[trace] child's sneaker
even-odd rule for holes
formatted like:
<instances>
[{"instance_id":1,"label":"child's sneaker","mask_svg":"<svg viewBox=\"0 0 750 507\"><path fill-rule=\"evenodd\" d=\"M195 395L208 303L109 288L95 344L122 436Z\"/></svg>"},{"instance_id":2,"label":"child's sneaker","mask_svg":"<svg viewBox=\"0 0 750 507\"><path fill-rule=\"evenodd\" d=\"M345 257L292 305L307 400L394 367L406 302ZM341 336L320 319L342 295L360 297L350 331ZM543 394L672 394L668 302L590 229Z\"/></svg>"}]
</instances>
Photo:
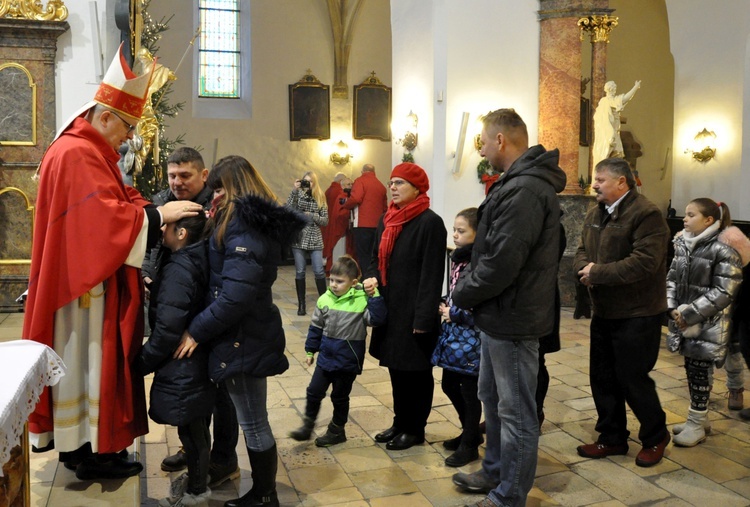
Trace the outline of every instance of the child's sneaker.
<instances>
[{"instance_id":1,"label":"child's sneaker","mask_svg":"<svg viewBox=\"0 0 750 507\"><path fill-rule=\"evenodd\" d=\"M183 505L179 503L186 492L188 485L188 477L187 473L183 473L171 482L170 486L169 497L159 501L159 507L171 507Z\"/></svg>"},{"instance_id":2,"label":"child's sneaker","mask_svg":"<svg viewBox=\"0 0 750 507\"><path fill-rule=\"evenodd\" d=\"M193 494L185 492L181 497L171 497L160 500L159 505L161 507L208 507L208 499L210 498L211 492L207 487L206 491L200 494Z\"/></svg>"},{"instance_id":3,"label":"child's sneaker","mask_svg":"<svg viewBox=\"0 0 750 507\"><path fill-rule=\"evenodd\" d=\"M195 495L196 494L186 493L182 498L182 503L178 504L181 506L188 507L208 507L208 500L212 492L207 488L205 492Z\"/></svg>"}]
</instances>

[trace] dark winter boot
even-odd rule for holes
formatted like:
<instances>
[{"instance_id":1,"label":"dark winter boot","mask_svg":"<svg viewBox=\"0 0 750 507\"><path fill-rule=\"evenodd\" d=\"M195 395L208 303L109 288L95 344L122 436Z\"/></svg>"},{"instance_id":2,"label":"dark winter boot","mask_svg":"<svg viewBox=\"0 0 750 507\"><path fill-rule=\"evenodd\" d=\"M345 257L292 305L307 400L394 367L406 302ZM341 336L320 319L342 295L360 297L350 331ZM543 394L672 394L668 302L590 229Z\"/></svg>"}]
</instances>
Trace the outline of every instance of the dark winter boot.
<instances>
[{"instance_id":1,"label":"dark winter boot","mask_svg":"<svg viewBox=\"0 0 750 507\"><path fill-rule=\"evenodd\" d=\"M303 419L303 425L299 428L290 432L289 437L297 441L306 441L310 439L312 432L314 428L315 421L309 417L305 416Z\"/></svg>"},{"instance_id":2,"label":"dark winter boot","mask_svg":"<svg viewBox=\"0 0 750 507\"><path fill-rule=\"evenodd\" d=\"M224 507L279 507L279 503L276 490L276 475L278 463L277 449L275 444L273 447L265 451L255 451L248 449L248 454L250 462L253 485L250 491L241 497L236 499L230 500L224 503Z\"/></svg>"},{"instance_id":3,"label":"dark winter boot","mask_svg":"<svg viewBox=\"0 0 750 507\"><path fill-rule=\"evenodd\" d=\"M343 426L339 426L332 422L330 422L327 431L322 437L318 437L315 441L316 446L321 447L329 447L341 443L346 442L347 438L345 433L345 429Z\"/></svg>"},{"instance_id":4,"label":"dark winter boot","mask_svg":"<svg viewBox=\"0 0 750 507\"><path fill-rule=\"evenodd\" d=\"M298 306L297 315L306 315L306 305L305 296L306 290L305 283L305 279L295 279L295 283L298 301Z\"/></svg>"},{"instance_id":5,"label":"dark winter boot","mask_svg":"<svg viewBox=\"0 0 750 507\"><path fill-rule=\"evenodd\" d=\"M327 280L324 278L315 278L316 287L319 295L321 295L325 293L327 289Z\"/></svg>"}]
</instances>

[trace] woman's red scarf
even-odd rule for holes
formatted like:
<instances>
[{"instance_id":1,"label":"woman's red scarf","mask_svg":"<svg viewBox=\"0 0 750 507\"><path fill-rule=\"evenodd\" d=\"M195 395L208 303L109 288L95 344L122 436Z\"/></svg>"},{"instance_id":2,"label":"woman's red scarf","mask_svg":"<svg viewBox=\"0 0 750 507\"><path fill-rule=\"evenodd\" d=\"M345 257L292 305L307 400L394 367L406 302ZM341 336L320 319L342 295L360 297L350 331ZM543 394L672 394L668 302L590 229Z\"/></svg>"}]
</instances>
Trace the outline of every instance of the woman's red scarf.
<instances>
[{"instance_id":1,"label":"woman's red scarf","mask_svg":"<svg viewBox=\"0 0 750 507\"><path fill-rule=\"evenodd\" d=\"M397 206L391 201L383 219L385 229L381 236L378 252L379 260L378 267L380 272L381 280L383 286L387 285L387 272L390 262L390 257L396 241L402 230L404 225L428 209L430 205L430 199L426 194L420 193L414 201L401 208Z\"/></svg>"}]
</instances>

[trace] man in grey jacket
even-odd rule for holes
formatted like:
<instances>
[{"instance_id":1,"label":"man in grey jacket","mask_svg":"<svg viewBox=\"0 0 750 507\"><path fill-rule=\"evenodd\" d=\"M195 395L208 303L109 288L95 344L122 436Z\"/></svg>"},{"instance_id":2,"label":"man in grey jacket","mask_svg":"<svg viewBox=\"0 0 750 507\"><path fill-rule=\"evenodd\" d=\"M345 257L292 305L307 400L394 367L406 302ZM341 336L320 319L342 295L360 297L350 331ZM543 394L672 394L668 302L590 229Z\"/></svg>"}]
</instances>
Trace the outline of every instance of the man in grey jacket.
<instances>
[{"instance_id":1,"label":"man in grey jacket","mask_svg":"<svg viewBox=\"0 0 750 507\"><path fill-rule=\"evenodd\" d=\"M619 158L607 158L596 164L593 186L599 205L587 213L573 267L582 284L588 287L593 305L593 315L590 328L590 383L598 417L595 430L600 433L596 442L580 446L576 449L580 456L597 459L613 455L627 455L629 432L627 428L626 401L640 423L639 438L643 446L636 458L636 465L643 467L653 466L659 462L670 439L666 426L666 417L659 400L654 382L649 375L657 360L660 346L662 320L667 309L666 286L666 254L670 234L666 222L658 208L635 190L636 182L627 161Z\"/></svg>"},{"instance_id":2,"label":"man in grey jacket","mask_svg":"<svg viewBox=\"0 0 750 507\"><path fill-rule=\"evenodd\" d=\"M480 470L471 474L457 473L452 481L464 490L489 495L475 505L482 507L507 506L524 506L535 477L539 431L535 395L537 382L539 338L552 332L554 320L561 216L557 193L565 188L566 175L558 166L559 150L546 151L541 145L528 148L528 135L525 123L513 109L499 109L488 114L483 120L481 153L497 171L504 173L492 187L479 209L479 221L470 267L465 270L453 293L454 304L465 309L472 309L482 343L479 379L479 397L484 406L487 434L486 454Z\"/></svg>"}]
</instances>

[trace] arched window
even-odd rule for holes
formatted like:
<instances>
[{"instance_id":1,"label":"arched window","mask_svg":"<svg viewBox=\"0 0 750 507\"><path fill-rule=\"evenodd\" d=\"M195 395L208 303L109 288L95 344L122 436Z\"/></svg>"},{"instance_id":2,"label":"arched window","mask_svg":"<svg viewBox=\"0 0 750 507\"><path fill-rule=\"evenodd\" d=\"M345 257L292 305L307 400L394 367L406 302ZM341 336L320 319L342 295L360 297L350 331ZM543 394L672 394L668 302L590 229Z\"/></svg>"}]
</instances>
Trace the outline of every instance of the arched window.
<instances>
[{"instance_id":1,"label":"arched window","mask_svg":"<svg viewBox=\"0 0 750 507\"><path fill-rule=\"evenodd\" d=\"M199 96L210 98L240 98L241 61L240 54L240 15L238 0L199 0L199 11L201 32L199 46Z\"/></svg>"},{"instance_id":2,"label":"arched window","mask_svg":"<svg viewBox=\"0 0 750 507\"><path fill-rule=\"evenodd\" d=\"M250 12L250 0L194 0L195 19L201 31L194 57L195 71L194 75L193 116L200 118L249 119L252 115L251 87Z\"/></svg>"}]
</instances>

